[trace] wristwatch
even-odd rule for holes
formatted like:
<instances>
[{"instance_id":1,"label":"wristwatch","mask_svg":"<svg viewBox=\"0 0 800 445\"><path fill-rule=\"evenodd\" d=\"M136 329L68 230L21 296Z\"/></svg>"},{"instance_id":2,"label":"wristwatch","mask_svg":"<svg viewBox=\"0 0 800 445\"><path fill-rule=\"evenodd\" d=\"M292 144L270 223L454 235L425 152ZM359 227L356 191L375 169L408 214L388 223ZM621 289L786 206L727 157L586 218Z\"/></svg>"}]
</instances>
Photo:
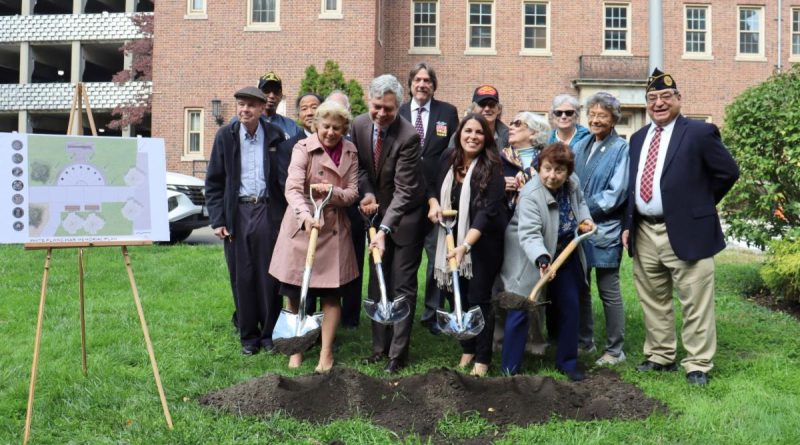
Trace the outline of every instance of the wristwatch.
<instances>
[{"instance_id":1,"label":"wristwatch","mask_svg":"<svg viewBox=\"0 0 800 445\"><path fill-rule=\"evenodd\" d=\"M465 253L469 253L471 250L472 246L469 242L465 241L464 241L463 245L465 248Z\"/></svg>"},{"instance_id":2,"label":"wristwatch","mask_svg":"<svg viewBox=\"0 0 800 445\"><path fill-rule=\"evenodd\" d=\"M387 226L381 224L379 227L379 230L383 232L386 235L390 235L391 233L391 229Z\"/></svg>"}]
</instances>

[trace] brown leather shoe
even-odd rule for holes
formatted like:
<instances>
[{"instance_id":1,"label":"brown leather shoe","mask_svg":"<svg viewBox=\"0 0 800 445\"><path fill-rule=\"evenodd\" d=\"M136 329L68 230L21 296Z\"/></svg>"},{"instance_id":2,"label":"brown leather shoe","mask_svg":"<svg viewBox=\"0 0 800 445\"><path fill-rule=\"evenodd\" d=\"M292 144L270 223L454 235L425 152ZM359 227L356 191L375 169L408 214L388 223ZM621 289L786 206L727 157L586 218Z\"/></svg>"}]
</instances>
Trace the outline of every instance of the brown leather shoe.
<instances>
[{"instance_id":1,"label":"brown leather shoe","mask_svg":"<svg viewBox=\"0 0 800 445\"><path fill-rule=\"evenodd\" d=\"M389 374L395 374L399 372L403 367L404 369L404 364L398 359L390 359L384 369L385 372Z\"/></svg>"},{"instance_id":2,"label":"brown leather shoe","mask_svg":"<svg viewBox=\"0 0 800 445\"><path fill-rule=\"evenodd\" d=\"M674 362L667 364L661 364L657 363L647 360L646 360L635 369L640 372L655 371L661 371L672 372L677 371L677 366Z\"/></svg>"}]
</instances>

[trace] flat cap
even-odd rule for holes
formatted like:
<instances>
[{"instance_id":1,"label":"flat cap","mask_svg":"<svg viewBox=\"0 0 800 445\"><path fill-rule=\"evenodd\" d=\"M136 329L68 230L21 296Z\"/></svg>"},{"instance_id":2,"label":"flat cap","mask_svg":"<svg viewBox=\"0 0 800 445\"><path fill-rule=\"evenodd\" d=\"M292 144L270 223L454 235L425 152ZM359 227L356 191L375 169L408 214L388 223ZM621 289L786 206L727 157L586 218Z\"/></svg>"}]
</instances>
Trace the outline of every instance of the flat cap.
<instances>
[{"instance_id":1,"label":"flat cap","mask_svg":"<svg viewBox=\"0 0 800 445\"><path fill-rule=\"evenodd\" d=\"M261 102L266 103L266 98L261 90L260 91L257 87L250 86L239 89L234 95L235 98L248 98L255 99Z\"/></svg>"}]
</instances>

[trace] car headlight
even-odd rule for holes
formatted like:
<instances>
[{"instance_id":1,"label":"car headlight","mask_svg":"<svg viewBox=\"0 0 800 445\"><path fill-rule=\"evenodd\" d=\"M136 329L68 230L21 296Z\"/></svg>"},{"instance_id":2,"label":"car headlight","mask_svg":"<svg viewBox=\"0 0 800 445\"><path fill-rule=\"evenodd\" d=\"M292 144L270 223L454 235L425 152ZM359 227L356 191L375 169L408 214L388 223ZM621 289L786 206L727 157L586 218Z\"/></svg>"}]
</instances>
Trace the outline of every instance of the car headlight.
<instances>
[{"instance_id":1,"label":"car headlight","mask_svg":"<svg viewBox=\"0 0 800 445\"><path fill-rule=\"evenodd\" d=\"M179 206L178 201L178 200L176 196L175 196L168 198L168 212L170 212Z\"/></svg>"}]
</instances>

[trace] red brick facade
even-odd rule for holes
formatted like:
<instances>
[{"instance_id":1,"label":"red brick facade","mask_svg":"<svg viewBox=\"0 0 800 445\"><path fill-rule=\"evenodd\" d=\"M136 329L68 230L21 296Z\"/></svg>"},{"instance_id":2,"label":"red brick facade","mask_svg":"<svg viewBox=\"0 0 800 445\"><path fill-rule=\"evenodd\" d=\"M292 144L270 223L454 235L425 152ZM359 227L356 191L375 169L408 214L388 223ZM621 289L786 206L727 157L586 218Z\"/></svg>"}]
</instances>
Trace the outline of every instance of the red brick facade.
<instances>
[{"instance_id":1,"label":"red brick facade","mask_svg":"<svg viewBox=\"0 0 800 445\"><path fill-rule=\"evenodd\" d=\"M453 103L461 112L469 102L474 86L489 82L498 88L507 121L516 110L547 111L553 96L566 91L583 97L599 89L615 93L635 118L631 127L644 123L642 74L647 69L648 43L648 0L572 2L550 0L549 7L550 56L522 56L522 0L494 0L494 55L466 55L468 0L439 0L438 5L438 54L410 54L413 1L403 0L340 0L342 19L320 19L320 0L280 1L279 32L246 31L248 1L207 2L206 19L186 19L186 0L156 1L155 57L152 132L154 137L166 138L168 169L192 173L192 165L184 156L184 111L188 106L205 109L201 157L208 157L217 125L211 115L211 99L221 98L226 121L234 113L231 93L241 86L255 84L259 75L272 68L283 78L288 115L294 116L294 101L305 68L312 63L320 69L329 58L338 62L346 78L358 79L366 91L370 78L385 72L397 75L405 86L408 69L417 62L426 61L436 68L439 80L438 98ZM705 116L722 125L725 107L741 91L766 79L777 67L777 0L762 0L756 7L763 8L763 57L755 61L737 61L738 2L663 0L664 34L664 69L674 75L684 96L684 114ZM684 58L685 5L708 6L711 56L700 60ZM626 4L629 11L629 55L614 58L603 54L604 6ZM783 0L781 35L783 40L781 64L785 67L800 56L792 56L792 9L800 9L800 0ZM639 80L624 80L619 72ZM750 1L740 6L755 6Z\"/></svg>"}]
</instances>

